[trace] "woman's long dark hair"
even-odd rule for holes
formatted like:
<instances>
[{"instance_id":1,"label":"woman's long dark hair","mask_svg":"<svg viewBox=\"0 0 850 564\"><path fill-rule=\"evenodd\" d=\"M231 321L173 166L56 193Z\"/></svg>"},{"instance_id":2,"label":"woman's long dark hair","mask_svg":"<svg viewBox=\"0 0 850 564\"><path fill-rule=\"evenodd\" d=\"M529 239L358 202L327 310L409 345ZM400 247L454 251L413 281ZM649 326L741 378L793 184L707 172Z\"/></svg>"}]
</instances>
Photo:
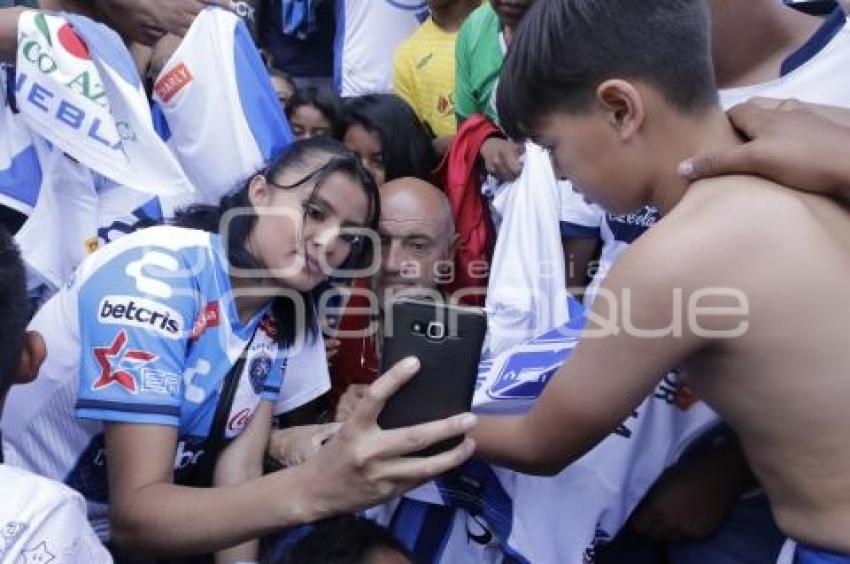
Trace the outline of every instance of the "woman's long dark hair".
<instances>
[{"instance_id":1,"label":"woman's long dark hair","mask_svg":"<svg viewBox=\"0 0 850 564\"><path fill-rule=\"evenodd\" d=\"M428 181L437 163L437 159L430 136L413 111L404 100L393 94L370 94L346 100L343 110L343 135L352 125L360 125L368 131L377 133L382 143L383 161L387 181L405 177L414 177Z\"/></svg>"},{"instance_id":2,"label":"woman's long dark hair","mask_svg":"<svg viewBox=\"0 0 850 564\"><path fill-rule=\"evenodd\" d=\"M309 181L315 182L310 199L319 193L325 180L332 174L343 173L361 185L368 202L367 227L376 230L380 213L379 194L373 178L361 164L356 155L341 143L329 138L322 137L296 141L283 150L265 169L252 176L242 187L222 197L219 205L194 205L178 213L172 223L176 225L218 233L223 215L230 210L253 207L249 197L249 186L258 173L272 182L290 169L304 170L317 161L326 163L317 165L291 188L299 187ZM296 318L296 305L292 299L280 296L273 300L272 308L278 324L278 340L285 344L293 343L299 330L304 330L306 335L312 337L317 332L315 299L312 292L299 293L304 306L306 327L299 327L293 322ZM245 244L256 223L257 215L239 213L229 221L227 233L227 245L228 259L233 267L245 269L261 269L265 267L246 248ZM363 260L370 255L369 239L365 237L359 247L351 249L351 254L345 264L350 267L358 267Z\"/></svg>"}]
</instances>

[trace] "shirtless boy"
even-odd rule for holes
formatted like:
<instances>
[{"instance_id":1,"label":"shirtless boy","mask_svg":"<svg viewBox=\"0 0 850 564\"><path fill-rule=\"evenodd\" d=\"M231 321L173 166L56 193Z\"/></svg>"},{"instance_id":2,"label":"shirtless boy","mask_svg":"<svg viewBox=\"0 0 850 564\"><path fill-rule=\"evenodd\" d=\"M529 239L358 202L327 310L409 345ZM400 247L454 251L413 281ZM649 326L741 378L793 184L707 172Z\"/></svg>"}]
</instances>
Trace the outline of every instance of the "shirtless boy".
<instances>
[{"instance_id":1,"label":"shirtless boy","mask_svg":"<svg viewBox=\"0 0 850 564\"><path fill-rule=\"evenodd\" d=\"M736 430L753 469L768 493L779 527L801 544L797 552L818 558L822 550L850 553L850 441L846 440L850 417L845 401L850 395L850 353L845 332L850 306L845 296L850 270L850 222L845 210L832 201L750 176L726 176L688 184L677 172L677 165L689 155L736 146L740 141L718 104L711 63L706 6L700 0L552 0L536 3L523 22L504 66L497 98L501 120L513 137L530 137L550 151L558 173L570 179L591 200L616 213L627 213L649 202L657 205L665 217L617 261L593 307L584 339L527 416L483 418L474 435L480 456L522 471L544 474L557 472L601 440L629 414L671 368L682 368L694 390Z\"/></svg>"}]
</instances>

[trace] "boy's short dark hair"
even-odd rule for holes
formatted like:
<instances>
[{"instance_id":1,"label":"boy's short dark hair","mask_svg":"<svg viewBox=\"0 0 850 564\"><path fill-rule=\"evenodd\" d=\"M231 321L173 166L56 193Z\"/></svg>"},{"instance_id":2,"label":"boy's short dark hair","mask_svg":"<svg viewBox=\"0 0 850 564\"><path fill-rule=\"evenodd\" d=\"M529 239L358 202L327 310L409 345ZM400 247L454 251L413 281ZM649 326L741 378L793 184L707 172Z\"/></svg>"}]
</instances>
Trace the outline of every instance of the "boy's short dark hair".
<instances>
[{"instance_id":1,"label":"boy's short dark hair","mask_svg":"<svg viewBox=\"0 0 850 564\"><path fill-rule=\"evenodd\" d=\"M546 0L534 4L522 22L511 45L502 70L497 96L497 106L501 122L508 134L516 138L526 137L538 117L553 111L577 112L586 108L593 100L595 88L604 80L615 77L640 80L653 85L676 107L686 112L696 112L718 102L710 51L709 17L705 0Z\"/></svg>"},{"instance_id":2,"label":"boy's short dark hair","mask_svg":"<svg viewBox=\"0 0 850 564\"><path fill-rule=\"evenodd\" d=\"M12 383L13 376L18 364L30 315L30 305L27 298L25 269L17 247L10 234L0 226L0 399L5 395Z\"/></svg>"}]
</instances>

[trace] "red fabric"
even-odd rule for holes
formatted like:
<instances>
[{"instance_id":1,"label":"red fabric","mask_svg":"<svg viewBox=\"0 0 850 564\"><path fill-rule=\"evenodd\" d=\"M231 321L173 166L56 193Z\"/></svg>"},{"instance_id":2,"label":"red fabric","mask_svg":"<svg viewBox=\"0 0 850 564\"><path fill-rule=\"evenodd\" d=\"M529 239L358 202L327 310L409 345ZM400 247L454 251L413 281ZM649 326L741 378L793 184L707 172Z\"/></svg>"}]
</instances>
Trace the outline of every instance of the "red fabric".
<instances>
[{"instance_id":1,"label":"red fabric","mask_svg":"<svg viewBox=\"0 0 850 564\"><path fill-rule=\"evenodd\" d=\"M470 265L482 261L489 266L495 239L495 232L486 202L481 194L480 169L478 157L482 144L490 137L501 134L500 129L481 114L475 114L464 122L452 142L448 153L434 173L435 182L445 190L452 208L459 241L455 259L455 273L454 282L446 286L447 295L451 296L454 291L469 288L486 288L488 278L472 275L487 269L476 268L470 269ZM468 305L484 305L483 293L479 296L471 296L460 301Z\"/></svg>"},{"instance_id":2,"label":"red fabric","mask_svg":"<svg viewBox=\"0 0 850 564\"><path fill-rule=\"evenodd\" d=\"M366 336L336 337L340 342L338 353L329 361L329 370L331 377L331 400L333 407L351 383L370 384L378 375L379 365L376 353L376 334ZM358 293L353 293L347 302L344 312L340 318L337 333L357 332L363 335L370 333L369 326L373 319L368 313L355 313L359 307L364 312L370 308L369 298ZM352 287L361 290L369 288L368 280L360 279L353 282Z\"/></svg>"},{"instance_id":3,"label":"red fabric","mask_svg":"<svg viewBox=\"0 0 850 564\"><path fill-rule=\"evenodd\" d=\"M469 265L478 261L489 266L495 239L495 234L486 201L481 197L479 155L481 147L488 137L501 134L500 130L481 114L475 114L465 121L453 140L448 153L433 175L434 182L443 188L450 202L459 239L455 260L455 278L453 283L443 287L448 298L457 290L469 288L487 288L487 277L472 277L473 273L488 270L479 268L470 270ZM334 405L351 383L372 383L378 375L380 368L376 352L376 334L365 337L337 337L340 342L338 353L329 361L332 386L332 400ZM369 309L370 305L366 297L355 294L350 297L339 323L339 331L370 333L366 330L374 320L367 314L355 314L350 311L355 308ZM480 296L470 296L460 302L469 305L484 306L483 292ZM370 287L367 280L354 281L353 287L363 289Z\"/></svg>"}]
</instances>

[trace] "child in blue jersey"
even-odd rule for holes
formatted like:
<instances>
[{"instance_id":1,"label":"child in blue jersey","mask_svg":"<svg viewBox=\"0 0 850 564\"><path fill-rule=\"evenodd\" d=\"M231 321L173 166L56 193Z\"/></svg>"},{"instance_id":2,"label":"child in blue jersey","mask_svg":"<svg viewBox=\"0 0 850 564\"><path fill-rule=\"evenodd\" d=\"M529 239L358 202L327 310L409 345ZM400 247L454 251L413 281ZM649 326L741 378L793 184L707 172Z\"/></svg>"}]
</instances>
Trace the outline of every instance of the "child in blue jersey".
<instances>
[{"instance_id":1,"label":"child in blue jersey","mask_svg":"<svg viewBox=\"0 0 850 564\"><path fill-rule=\"evenodd\" d=\"M371 505L464 461L471 453L470 443L432 459L400 458L425 443L463 432L475 421L462 417L402 431L381 431L374 422L385 399L417 369L398 366L373 388L369 402L313 458L299 466L261 477L262 456L270 428L271 408L282 388L287 354L315 331L311 291L328 275L365 247L363 231L375 228L379 210L376 185L351 152L334 140L316 139L293 143L265 169L215 207L189 208L182 221L208 230L170 226L152 227L127 236L103 248L81 264L73 281L41 309L30 326L44 335L50 351L38 381L17 391L2 429L8 462L63 481L83 494L89 504L89 517L99 534L122 550L166 555L208 553L247 541L275 529ZM208 485L215 465L218 486L207 490L182 485Z\"/></svg>"}]
</instances>

